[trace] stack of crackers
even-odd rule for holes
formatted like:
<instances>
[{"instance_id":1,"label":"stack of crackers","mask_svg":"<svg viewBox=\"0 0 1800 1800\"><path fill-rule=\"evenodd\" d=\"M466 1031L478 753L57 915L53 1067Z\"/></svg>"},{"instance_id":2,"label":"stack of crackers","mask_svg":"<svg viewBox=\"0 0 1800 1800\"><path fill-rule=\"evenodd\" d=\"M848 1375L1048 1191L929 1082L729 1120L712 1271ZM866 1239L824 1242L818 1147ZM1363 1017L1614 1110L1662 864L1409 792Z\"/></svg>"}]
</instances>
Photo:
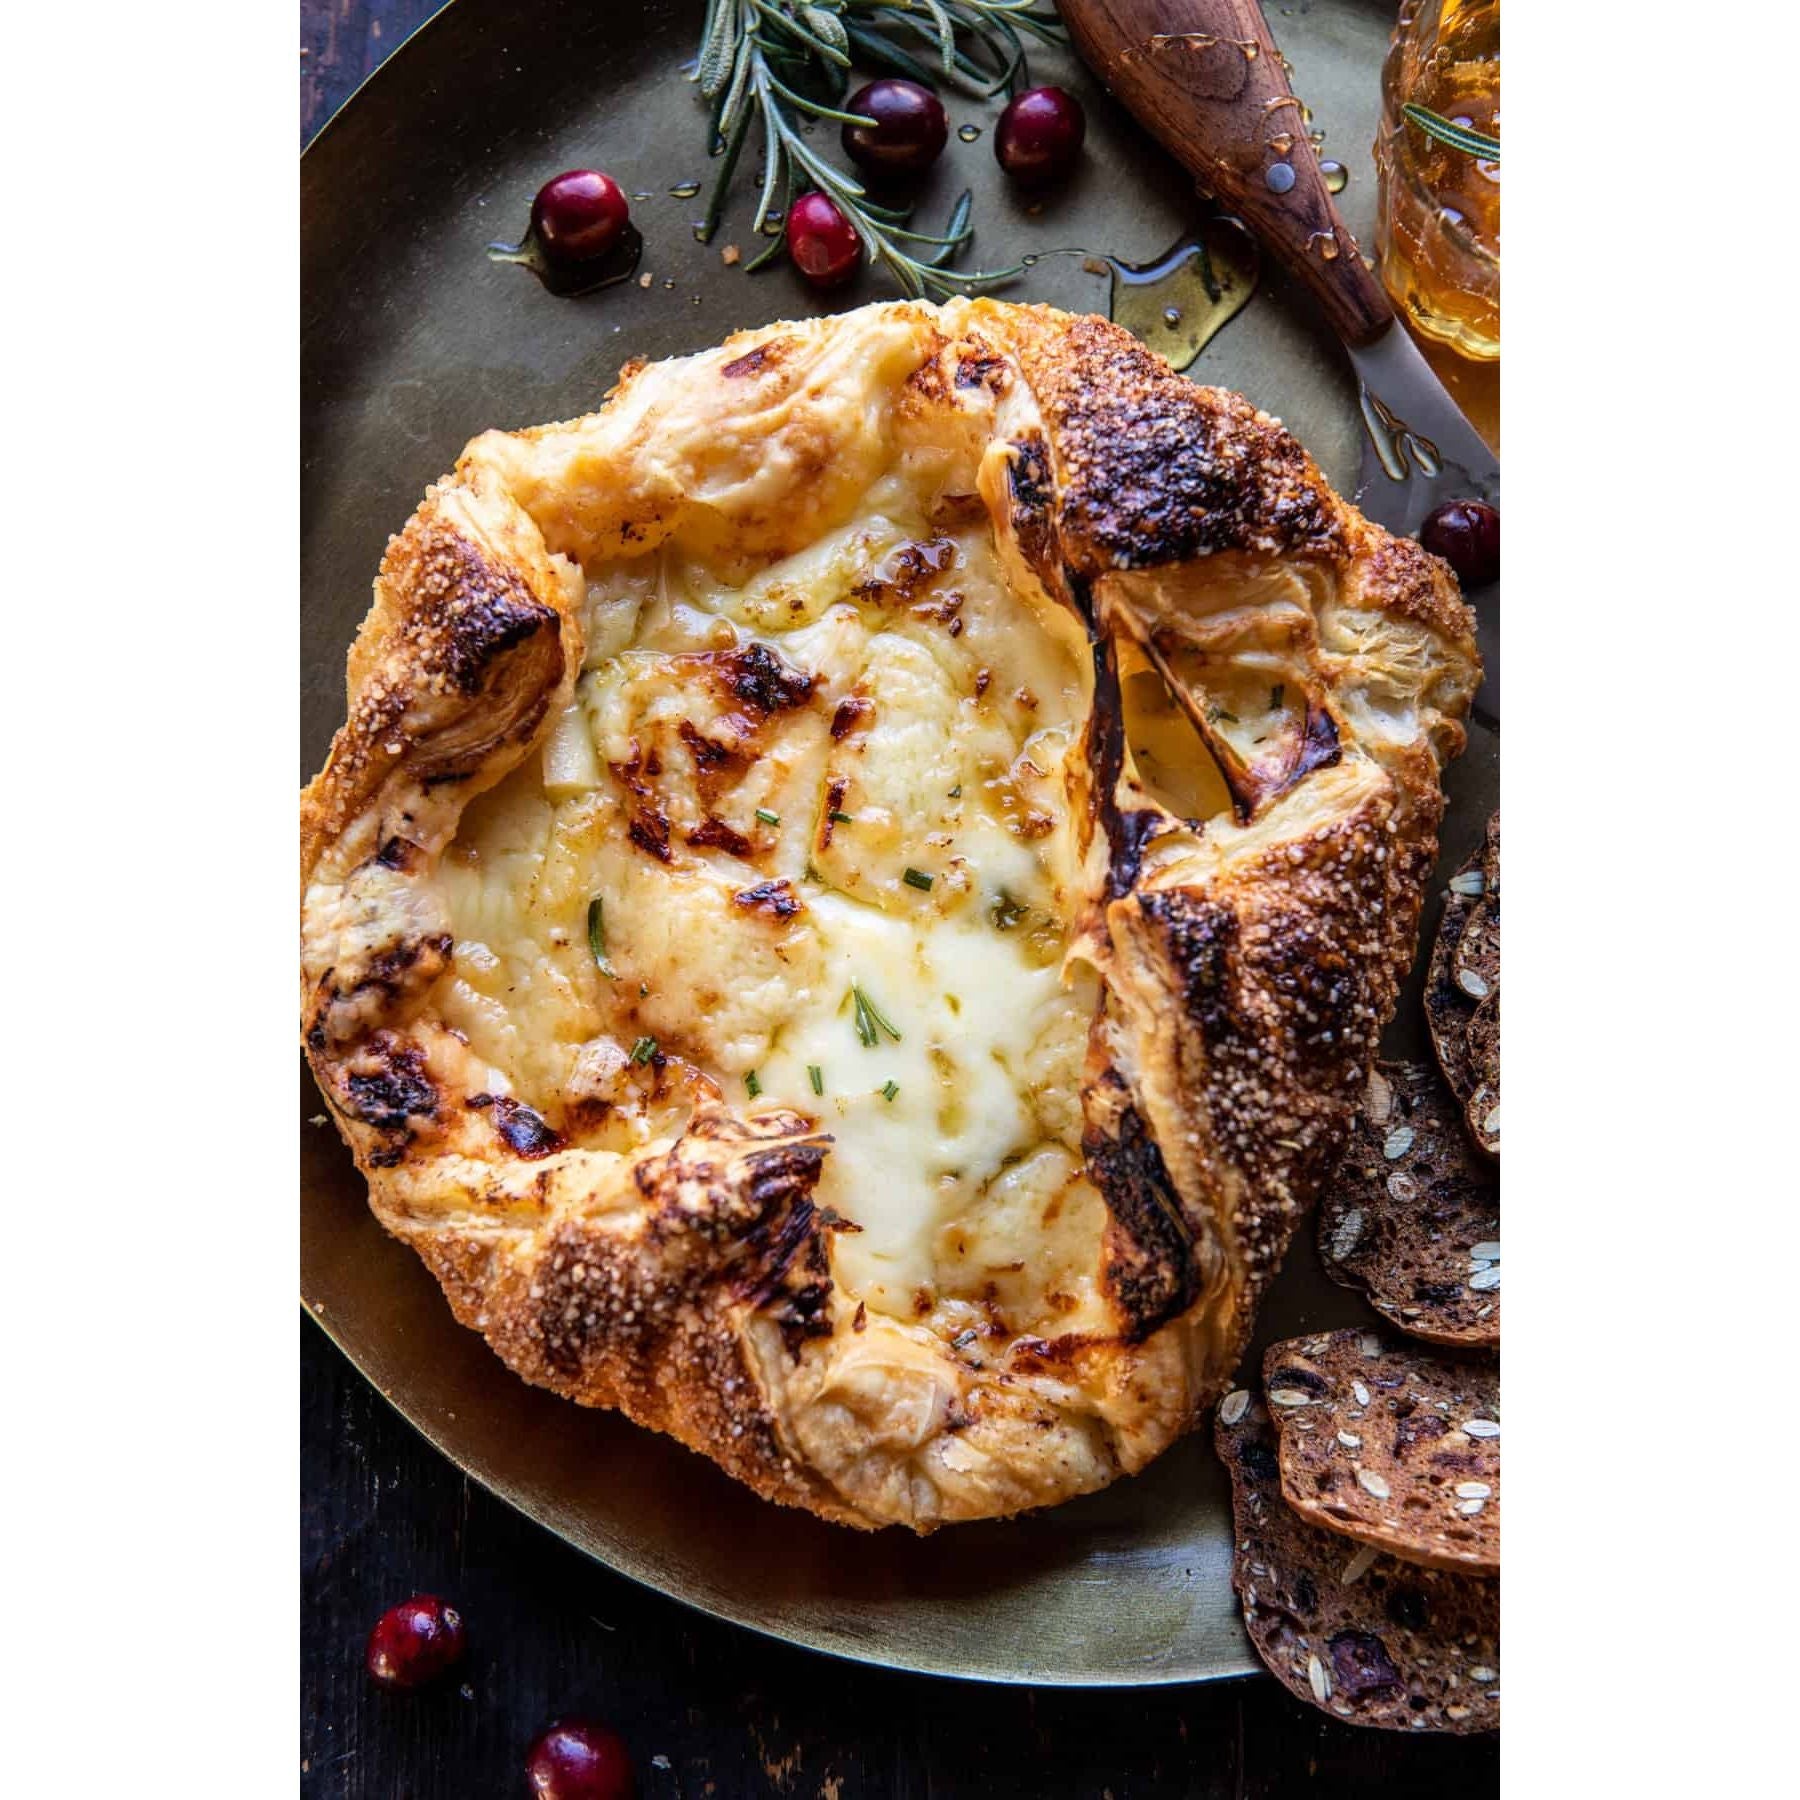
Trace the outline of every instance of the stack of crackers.
<instances>
[{"instance_id":1,"label":"stack of crackers","mask_svg":"<svg viewBox=\"0 0 1800 1800\"><path fill-rule=\"evenodd\" d=\"M1343 1163L1321 1206L1318 1243L1329 1274L1362 1292L1390 1328L1333 1331L1273 1345L1264 1357L1262 1395L1240 1388L1219 1403L1214 1440L1232 1478L1236 1585L1250 1637L1266 1665L1294 1694L1351 1723L1407 1730L1482 1732L1499 1726L1499 814L1493 816L1483 844L1453 877L1432 951L1426 1008L1437 1063L1381 1063L1375 1068Z\"/></svg>"}]
</instances>

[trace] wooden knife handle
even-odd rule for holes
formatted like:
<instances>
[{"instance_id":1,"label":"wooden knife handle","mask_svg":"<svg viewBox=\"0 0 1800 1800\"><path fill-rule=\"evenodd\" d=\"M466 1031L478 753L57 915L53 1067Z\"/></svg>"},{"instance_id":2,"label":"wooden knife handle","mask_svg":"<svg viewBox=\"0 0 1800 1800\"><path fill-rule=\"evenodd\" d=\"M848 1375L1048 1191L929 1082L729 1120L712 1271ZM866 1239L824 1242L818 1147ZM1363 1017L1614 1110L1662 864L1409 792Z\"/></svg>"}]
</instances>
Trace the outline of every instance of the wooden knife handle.
<instances>
[{"instance_id":1,"label":"wooden knife handle","mask_svg":"<svg viewBox=\"0 0 1800 1800\"><path fill-rule=\"evenodd\" d=\"M1306 125L1258 0L1059 0L1062 16L1079 53L1117 99L1192 173L1201 187L1239 217L1317 297L1335 331L1354 348L1380 336L1396 316L1383 288L1366 266L1326 187Z\"/></svg>"}]
</instances>

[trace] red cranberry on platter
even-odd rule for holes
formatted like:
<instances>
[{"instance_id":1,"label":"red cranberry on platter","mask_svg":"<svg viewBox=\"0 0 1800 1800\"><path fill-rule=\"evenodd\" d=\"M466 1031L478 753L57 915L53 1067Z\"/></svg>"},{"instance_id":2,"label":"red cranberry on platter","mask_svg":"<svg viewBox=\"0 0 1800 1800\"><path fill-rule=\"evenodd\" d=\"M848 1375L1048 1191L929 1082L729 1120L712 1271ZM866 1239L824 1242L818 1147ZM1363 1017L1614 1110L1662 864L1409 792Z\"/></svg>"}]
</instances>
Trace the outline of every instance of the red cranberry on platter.
<instances>
[{"instance_id":1,"label":"red cranberry on platter","mask_svg":"<svg viewBox=\"0 0 1800 1800\"><path fill-rule=\"evenodd\" d=\"M532 1800L631 1800L637 1790L630 1757L622 1738L606 1726L580 1719L564 1719L551 1723L532 1744L526 1762L527 1783Z\"/></svg>"},{"instance_id":2,"label":"red cranberry on platter","mask_svg":"<svg viewBox=\"0 0 1800 1800\"><path fill-rule=\"evenodd\" d=\"M460 1613L435 1596L419 1594L385 1611L370 1633L364 1657L369 1676L384 1687L409 1691L430 1683L462 1659L466 1646L466 1632Z\"/></svg>"},{"instance_id":3,"label":"red cranberry on platter","mask_svg":"<svg viewBox=\"0 0 1800 1800\"><path fill-rule=\"evenodd\" d=\"M1465 588L1478 589L1497 581L1500 569L1500 518L1496 509L1480 501L1454 501L1439 507L1423 522L1418 538L1424 548L1448 562Z\"/></svg>"},{"instance_id":4,"label":"red cranberry on platter","mask_svg":"<svg viewBox=\"0 0 1800 1800\"><path fill-rule=\"evenodd\" d=\"M1085 136L1085 114L1079 101L1064 89L1050 86L1026 90L1012 99L1001 115L994 137L995 155L1006 175L1025 186L1038 186L1066 177L1078 161Z\"/></svg>"},{"instance_id":5,"label":"red cranberry on platter","mask_svg":"<svg viewBox=\"0 0 1800 1800\"><path fill-rule=\"evenodd\" d=\"M629 222L629 207L623 191L612 177L600 171L579 169L562 172L543 185L535 197L531 213L531 231L547 262L564 270L597 261L617 246Z\"/></svg>"},{"instance_id":6,"label":"red cranberry on platter","mask_svg":"<svg viewBox=\"0 0 1800 1800\"><path fill-rule=\"evenodd\" d=\"M785 221L788 252L807 281L818 290L841 286L853 276L861 261L861 241L851 221L826 193L812 189L796 197Z\"/></svg>"},{"instance_id":7,"label":"red cranberry on platter","mask_svg":"<svg viewBox=\"0 0 1800 1800\"><path fill-rule=\"evenodd\" d=\"M844 110L874 119L874 126L844 125L841 138L845 152L860 168L877 177L921 174L939 157L947 141L949 127L944 105L930 89L912 80L889 78L867 83L845 105Z\"/></svg>"}]
</instances>

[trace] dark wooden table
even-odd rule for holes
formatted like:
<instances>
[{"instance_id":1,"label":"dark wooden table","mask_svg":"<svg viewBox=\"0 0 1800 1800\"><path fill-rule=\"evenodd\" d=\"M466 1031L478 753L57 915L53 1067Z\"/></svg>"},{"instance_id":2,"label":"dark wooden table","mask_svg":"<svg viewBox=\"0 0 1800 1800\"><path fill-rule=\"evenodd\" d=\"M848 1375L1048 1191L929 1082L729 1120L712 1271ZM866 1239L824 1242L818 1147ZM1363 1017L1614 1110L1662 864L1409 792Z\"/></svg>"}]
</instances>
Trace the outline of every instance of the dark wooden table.
<instances>
[{"instance_id":1,"label":"dark wooden table","mask_svg":"<svg viewBox=\"0 0 1800 1800\"><path fill-rule=\"evenodd\" d=\"M602 1569L474 1486L395 1415L313 1324L302 1320L302 1795L315 1800L521 1800L523 1747L550 1716L579 1711L614 1722L634 1749L644 1799L783 1795L835 1800L1050 1800L1055 1797L1385 1796L1456 1800L1498 1791L1498 1749L1493 1743L1403 1738L1341 1726L1292 1701L1271 1679L1134 1691L996 1688L892 1674L793 1650L696 1614ZM302 0L302 141L435 6L436 0ZM361 1669L363 1638L383 1607L420 1589L454 1599L470 1622L471 1656L461 1679L418 1697L393 1697L372 1689Z\"/></svg>"}]
</instances>

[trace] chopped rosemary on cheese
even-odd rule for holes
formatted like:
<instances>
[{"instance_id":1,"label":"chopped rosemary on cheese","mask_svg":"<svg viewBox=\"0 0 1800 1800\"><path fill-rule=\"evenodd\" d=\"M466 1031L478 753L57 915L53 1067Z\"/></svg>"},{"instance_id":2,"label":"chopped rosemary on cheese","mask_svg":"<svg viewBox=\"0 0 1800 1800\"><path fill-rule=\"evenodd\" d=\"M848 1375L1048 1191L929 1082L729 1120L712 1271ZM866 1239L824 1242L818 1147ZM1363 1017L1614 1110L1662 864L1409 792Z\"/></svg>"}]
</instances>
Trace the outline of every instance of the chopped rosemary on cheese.
<instances>
[{"instance_id":1,"label":"chopped rosemary on cheese","mask_svg":"<svg viewBox=\"0 0 1800 1800\"><path fill-rule=\"evenodd\" d=\"M598 971L609 980L617 980L617 975L608 955L605 937L603 898L596 896L590 902L587 917L587 933L591 951Z\"/></svg>"}]
</instances>

